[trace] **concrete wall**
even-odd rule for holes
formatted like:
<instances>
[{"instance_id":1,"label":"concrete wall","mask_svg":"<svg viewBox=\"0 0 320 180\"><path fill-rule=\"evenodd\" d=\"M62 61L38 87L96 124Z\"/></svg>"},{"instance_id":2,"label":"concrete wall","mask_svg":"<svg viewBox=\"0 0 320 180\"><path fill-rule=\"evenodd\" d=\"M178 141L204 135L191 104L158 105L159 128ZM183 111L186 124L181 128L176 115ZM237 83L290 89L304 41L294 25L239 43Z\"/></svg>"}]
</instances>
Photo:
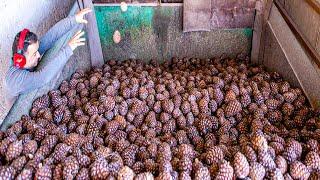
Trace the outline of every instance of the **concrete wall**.
<instances>
[{"instance_id":1,"label":"concrete wall","mask_svg":"<svg viewBox=\"0 0 320 180\"><path fill-rule=\"evenodd\" d=\"M36 33L40 37L52 26L57 22L68 14L75 0L13 0L0 0L0 17L1 21L0 32L0 61L1 65L0 70L0 123L4 118L9 110L4 108L3 78L7 70L9 65L9 61L12 55L11 53L12 44L15 34L25 27Z\"/></svg>"}]
</instances>

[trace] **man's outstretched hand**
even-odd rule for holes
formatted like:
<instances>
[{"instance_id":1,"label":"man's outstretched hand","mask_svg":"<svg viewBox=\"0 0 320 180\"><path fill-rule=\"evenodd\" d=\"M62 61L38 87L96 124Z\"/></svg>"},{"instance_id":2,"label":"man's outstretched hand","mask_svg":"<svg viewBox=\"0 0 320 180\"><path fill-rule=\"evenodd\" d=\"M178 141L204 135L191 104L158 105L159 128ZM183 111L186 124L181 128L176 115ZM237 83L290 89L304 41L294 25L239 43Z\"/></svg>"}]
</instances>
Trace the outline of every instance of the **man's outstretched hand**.
<instances>
[{"instance_id":1,"label":"man's outstretched hand","mask_svg":"<svg viewBox=\"0 0 320 180\"><path fill-rule=\"evenodd\" d=\"M81 23L86 24L89 22L84 18L85 15L93 11L92 10L91 8L86 8L81 10L75 15L76 21L77 23Z\"/></svg>"},{"instance_id":2,"label":"man's outstretched hand","mask_svg":"<svg viewBox=\"0 0 320 180\"><path fill-rule=\"evenodd\" d=\"M84 45L85 45L85 43L86 39L83 37L82 36L84 35L84 31L81 30L76 33L75 34L70 40L68 43L72 50L74 50L78 47Z\"/></svg>"}]
</instances>

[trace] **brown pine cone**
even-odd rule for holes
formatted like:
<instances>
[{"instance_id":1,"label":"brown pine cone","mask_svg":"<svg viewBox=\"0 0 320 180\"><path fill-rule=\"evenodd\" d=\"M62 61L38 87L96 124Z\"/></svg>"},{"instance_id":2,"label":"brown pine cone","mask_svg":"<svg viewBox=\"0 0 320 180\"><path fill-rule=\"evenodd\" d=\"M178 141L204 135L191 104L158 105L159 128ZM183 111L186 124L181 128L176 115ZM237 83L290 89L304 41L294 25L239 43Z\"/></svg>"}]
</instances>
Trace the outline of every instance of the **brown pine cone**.
<instances>
[{"instance_id":1,"label":"brown pine cone","mask_svg":"<svg viewBox=\"0 0 320 180\"><path fill-rule=\"evenodd\" d=\"M267 99L265 102L265 103L269 110L273 110L277 109L278 105L279 105L279 101L275 99Z\"/></svg>"},{"instance_id":2,"label":"brown pine cone","mask_svg":"<svg viewBox=\"0 0 320 180\"><path fill-rule=\"evenodd\" d=\"M286 147L284 152L283 153L283 157L290 162L292 162L299 158L300 157L302 152L302 148L301 144L298 141L291 139L286 143Z\"/></svg>"},{"instance_id":3,"label":"brown pine cone","mask_svg":"<svg viewBox=\"0 0 320 180\"><path fill-rule=\"evenodd\" d=\"M10 166L14 168L16 172L20 172L24 167L27 162L27 160L26 156L21 156L17 158L13 161L12 162Z\"/></svg>"},{"instance_id":4,"label":"brown pine cone","mask_svg":"<svg viewBox=\"0 0 320 180\"><path fill-rule=\"evenodd\" d=\"M76 177L76 180L86 180L90 179L89 172L90 171L86 168L82 168L78 173Z\"/></svg>"},{"instance_id":5,"label":"brown pine cone","mask_svg":"<svg viewBox=\"0 0 320 180\"><path fill-rule=\"evenodd\" d=\"M264 166L256 162L255 162L251 164L250 169L249 177L252 179L261 180L265 177L266 171L264 167L262 167Z\"/></svg>"},{"instance_id":6,"label":"brown pine cone","mask_svg":"<svg viewBox=\"0 0 320 180\"><path fill-rule=\"evenodd\" d=\"M268 151L264 152L263 151L259 151L258 154L258 159L259 163L260 163L267 169L265 170L270 170L276 168L276 165L274 161Z\"/></svg>"},{"instance_id":7,"label":"brown pine cone","mask_svg":"<svg viewBox=\"0 0 320 180\"><path fill-rule=\"evenodd\" d=\"M268 172L268 178L269 178L273 180L280 179L284 179L283 175L280 169L276 168Z\"/></svg>"},{"instance_id":8,"label":"brown pine cone","mask_svg":"<svg viewBox=\"0 0 320 180\"><path fill-rule=\"evenodd\" d=\"M276 165L279 170L280 170L282 174L285 174L287 172L288 166L287 162L284 157L280 156L277 156L275 160Z\"/></svg>"},{"instance_id":9,"label":"brown pine cone","mask_svg":"<svg viewBox=\"0 0 320 180\"><path fill-rule=\"evenodd\" d=\"M50 104L50 100L48 95L44 95L39 97L32 103L32 107L35 108L39 109L39 110L43 108L48 108Z\"/></svg>"},{"instance_id":10,"label":"brown pine cone","mask_svg":"<svg viewBox=\"0 0 320 180\"><path fill-rule=\"evenodd\" d=\"M235 176L239 178L244 178L248 176L249 175L249 171L250 167L248 162L246 158L242 153L238 152L237 152L234 157L234 166Z\"/></svg>"},{"instance_id":11,"label":"brown pine cone","mask_svg":"<svg viewBox=\"0 0 320 180\"><path fill-rule=\"evenodd\" d=\"M109 176L108 163L105 159L101 158L97 160L96 160L91 164L90 169L90 177L93 179L105 179Z\"/></svg>"},{"instance_id":12,"label":"brown pine cone","mask_svg":"<svg viewBox=\"0 0 320 180\"><path fill-rule=\"evenodd\" d=\"M64 162L63 173L62 171L63 175L62 173L64 179L74 179L76 176L79 170L79 164L77 160L74 156L70 156L66 158Z\"/></svg>"},{"instance_id":13,"label":"brown pine cone","mask_svg":"<svg viewBox=\"0 0 320 180\"><path fill-rule=\"evenodd\" d=\"M229 102L225 108L224 112L225 112L226 117L228 117L233 116L237 114L241 111L242 111L241 103L240 102L236 100L233 100Z\"/></svg>"},{"instance_id":14,"label":"brown pine cone","mask_svg":"<svg viewBox=\"0 0 320 180\"><path fill-rule=\"evenodd\" d=\"M232 167L229 162L228 162L224 160L223 160L221 164L219 166L219 170L215 179L218 180L232 180L234 175L234 171Z\"/></svg>"},{"instance_id":15,"label":"brown pine cone","mask_svg":"<svg viewBox=\"0 0 320 180\"><path fill-rule=\"evenodd\" d=\"M206 163L210 165L214 163L218 163L223 160L224 156L224 154L221 148L217 146L214 146L205 153L205 159Z\"/></svg>"},{"instance_id":16,"label":"brown pine cone","mask_svg":"<svg viewBox=\"0 0 320 180\"><path fill-rule=\"evenodd\" d=\"M268 147L268 145L267 141L264 136L262 132L258 132L254 133L251 139L252 144L254 149L257 151L265 151L263 152L267 151Z\"/></svg>"},{"instance_id":17,"label":"brown pine cone","mask_svg":"<svg viewBox=\"0 0 320 180\"><path fill-rule=\"evenodd\" d=\"M117 179L120 180L133 180L135 176L135 174L132 169L127 166L123 166L125 167L122 167L118 173Z\"/></svg>"},{"instance_id":18,"label":"brown pine cone","mask_svg":"<svg viewBox=\"0 0 320 180\"><path fill-rule=\"evenodd\" d=\"M136 175L135 178L135 180L153 180L154 178L153 174L149 172L144 172L146 173L141 173Z\"/></svg>"},{"instance_id":19,"label":"brown pine cone","mask_svg":"<svg viewBox=\"0 0 320 180\"><path fill-rule=\"evenodd\" d=\"M284 152L284 147L281 143L277 142L272 142L268 145L274 149L276 155L278 155L282 154L283 150Z\"/></svg>"},{"instance_id":20,"label":"brown pine cone","mask_svg":"<svg viewBox=\"0 0 320 180\"><path fill-rule=\"evenodd\" d=\"M12 143L11 143L8 147L7 151L5 155L6 155L6 160L10 162L14 159L18 157L21 153L23 150L23 148L22 141L16 141Z\"/></svg>"},{"instance_id":21,"label":"brown pine cone","mask_svg":"<svg viewBox=\"0 0 320 180\"><path fill-rule=\"evenodd\" d=\"M19 173L21 174L18 174L16 178L17 180L32 179L33 172L30 168L26 168L24 169Z\"/></svg>"},{"instance_id":22,"label":"brown pine cone","mask_svg":"<svg viewBox=\"0 0 320 180\"><path fill-rule=\"evenodd\" d=\"M199 168L199 169L195 171L194 178L196 180L208 180L212 179L210 177L210 173L207 167L203 167Z\"/></svg>"},{"instance_id":23,"label":"brown pine cone","mask_svg":"<svg viewBox=\"0 0 320 180\"><path fill-rule=\"evenodd\" d=\"M34 177L34 179L38 180L42 179L49 180L52 178L52 171L51 167L50 167L46 165L42 166L42 164L39 168L39 170L38 168Z\"/></svg>"},{"instance_id":24,"label":"brown pine cone","mask_svg":"<svg viewBox=\"0 0 320 180\"><path fill-rule=\"evenodd\" d=\"M294 161L294 162L290 164L290 176L291 174L292 178L297 179L303 179L307 180L309 178L310 174L310 173L307 167L302 163L298 161Z\"/></svg>"},{"instance_id":25,"label":"brown pine cone","mask_svg":"<svg viewBox=\"0 0 320 180\"><path fill-rule=\"evenodd\" d=\"M307 167L311 170L318 171L319 173L320 169L320 158L319 154L313 151L312 151L308 153L305 158L305 163Z\"/></svg>"}]
</instances>

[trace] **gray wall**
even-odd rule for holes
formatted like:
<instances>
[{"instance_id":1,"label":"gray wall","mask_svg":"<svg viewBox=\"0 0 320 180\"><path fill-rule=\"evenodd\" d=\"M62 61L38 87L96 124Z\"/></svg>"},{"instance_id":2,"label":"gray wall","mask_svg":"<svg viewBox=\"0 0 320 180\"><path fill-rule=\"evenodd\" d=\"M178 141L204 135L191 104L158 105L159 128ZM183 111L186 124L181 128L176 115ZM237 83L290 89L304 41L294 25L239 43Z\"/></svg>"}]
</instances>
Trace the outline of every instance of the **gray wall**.
<instances>
[{"instance_id":1,"label":"gray wall","mask_svg":"<svg viewBox=\"0 0 320 180\"><path fill-rule=\"evenodd\" d=\"M9 110L4 108L3 78L7 70L9 65L9 61L11 57L11 52L12 42L15 34L25 27L29 28L31 31L35 32L38 36L42 36L48 29L61 19L65 17L69 12L75 0L8 0L0 0L0 18L1 22L0 31L0 60L1 64L0 71L0 123L4 118ZM79 56L77 51L75 57ZM65 72L64 75L68 75L70 74Z\"/></svg>"}]
</instances>

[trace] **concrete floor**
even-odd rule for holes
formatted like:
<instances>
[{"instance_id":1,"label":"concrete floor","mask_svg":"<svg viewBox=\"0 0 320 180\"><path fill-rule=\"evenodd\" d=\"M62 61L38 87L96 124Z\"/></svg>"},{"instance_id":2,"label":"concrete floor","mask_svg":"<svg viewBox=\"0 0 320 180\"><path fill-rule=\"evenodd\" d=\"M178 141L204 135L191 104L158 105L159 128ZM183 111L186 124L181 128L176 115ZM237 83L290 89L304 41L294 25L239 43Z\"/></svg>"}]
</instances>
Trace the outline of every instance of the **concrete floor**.
<instances>
[{"instance_id":1,"label":"concrete floor","mask_svg":"<svg viewBox=\"0 0 320 180\"><path fill-rule=\"evenodd\" d=\"M0 42L2 42L0 45L0 61L1 65L0 70L0 124L8 112L4 105L4 101L3 80L6 72L9 66L9 62L12 55L12 44L14 37L21 29L25 28L29 28L31 31L36 33L40 37L53 25L68 14L73 4L74 0L31 0L26 1L24 0L0 0L0 17L1 21L0 32Z\"/></svg>"}]
</instances>

